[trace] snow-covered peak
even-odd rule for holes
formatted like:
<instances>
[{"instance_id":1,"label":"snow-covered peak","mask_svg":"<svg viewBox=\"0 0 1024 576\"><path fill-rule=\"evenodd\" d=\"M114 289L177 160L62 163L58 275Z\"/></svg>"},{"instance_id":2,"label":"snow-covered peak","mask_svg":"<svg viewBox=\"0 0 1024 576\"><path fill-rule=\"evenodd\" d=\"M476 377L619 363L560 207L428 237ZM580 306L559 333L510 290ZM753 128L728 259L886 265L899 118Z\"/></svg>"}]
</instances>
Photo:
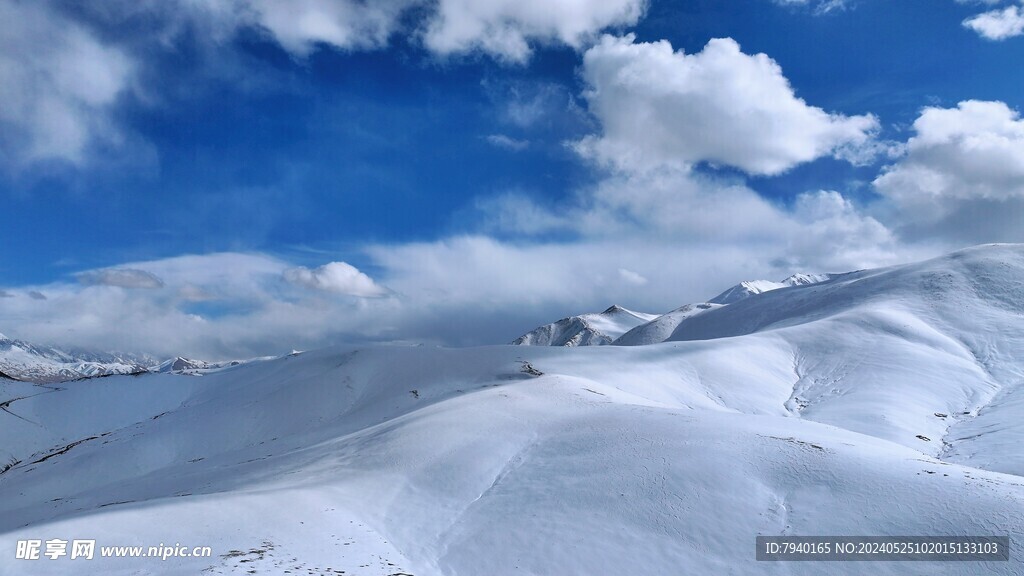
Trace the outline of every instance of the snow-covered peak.
<instances>
[{"instance_id":1,"label":"snow-covered peak","mask_svg":"<svg viewBox=\"0 0 1024 576\"><path fill-rule=\"evenodd\" d=\"M614 305L599 313L592 313L564 318L555 322L538 328L516 339L512 344L519 345L544 346L582 346L607 345L626 332L635 327L655 319L657 315L631 311L618 305Z\"/></svg>"},{"instance_id":2,"label":"snow-covered peak","mask_svg":"<svg viewBox=\"0 0 1024 576\"><path fill-rule=\"evenodd\" d=\"M709 301L711 303L724 305L734 303L755 295L788 287L809 285L827 281L837 276L830 274L819 274L797 273L780 282L761 280L744 281L728 289Z\"/></svg>"},{"instance_id":3,"label":"snow-covered peak","mask_svg":"<svg viewBox=\"0 0 1024 576\"><path fill-rule=\"evenodd\" d=\"M786 287L788 286L782 283L764 280L754 280L752 281L744 281L728 289L710 300L709 303L725 305L733 303L747 298L751 296Z\"/></svg>"},{"instance_id":4,"label":"snow-covered peak","mask_svg":"<svg viewBox=\"0 0 1024 576\"><path fill-rule=\"evenodd\" d=\"M782 283L787 286L797 286L815 284L827 281L836 276L832 274L816 274L796 273L782 281Z\"/></svg>"},{"instance_id":5,"label":"snow-covered peak","mask_svg":"<svg viewBox=\"0 0 1024 576\"><path fill-rule=\"evenodd\" d=\"M178 356L167 360L155 366L150 367L148 371L160 373L170 373L194 375L200 375L204 373L232 366L236 366L243 363L239 361L211 362Z\"/></svg>"}]
</instances>

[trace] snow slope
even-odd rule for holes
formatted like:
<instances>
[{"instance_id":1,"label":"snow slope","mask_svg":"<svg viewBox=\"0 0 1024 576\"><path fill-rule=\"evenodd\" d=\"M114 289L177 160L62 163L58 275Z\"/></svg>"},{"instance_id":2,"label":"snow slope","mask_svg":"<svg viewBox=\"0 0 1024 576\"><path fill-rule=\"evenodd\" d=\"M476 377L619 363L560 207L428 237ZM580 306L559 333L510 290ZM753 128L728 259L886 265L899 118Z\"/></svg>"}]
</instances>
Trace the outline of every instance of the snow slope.
<instances>
[{"instance_id":1,"label":"snow slope","mask_svg":"<svg viewBox=\"0 0 1024 576\"><path fill-rule=\"evenodd\" d=\"M684 320L713 309L738 302L759 294L796 286L803 286L827 281L838 276L833 274L795 274L780 282L774 282L761 280L741 282L705 303L688 304L661 316L655 318L644 324L637 325L615 340L614 344L631 346L651 344L666 341Z\"/></svg>"},{"instance_id":2,"label":"snow slope","mask_svg":"<svg viewBox=\"0 0 1024 576\"><path fill-rule=\"evenodd\" d=\"M705 303L689 304L655 318L644 324L639 325L626 332L614 341L614 344L631 346L651 344L665 341L683 321L690 317L695 316L722 306L721 304Z\"/></svg>"},{"instance_id":3,"label":"snow slope","mask_svg":"<svg viewBox=\"0 0 1024 576\"><path fill-rule=\"evenodd\" d=\"M568 317L538 328L516 339L512 344L517 345L546 346L582 346L611 344L614 340L629 330L639 325L655 319L657 315L630 311L617 305L613 305L601 313L594 313Z\"/></svg>"},{"instance_id":4,"label":"snow slope","mask_svg":"<svg viewBox=\"0 0 1024 576\"><path fill-rule=\"evenodd\" d=\"M1020 446L1024 407L1017 390L1024 377L1024 246L991 246L963 251L936 260L766 293L682 319L668 342L644 346L439 348L397 347L333 348L231 367L196 378L160 374L87 380L46 387L0 379L0 546L12 551L17 539L95 538L98 545L210 545L214 557L20 561L0 553L0 574L146 574L612 574L1024 574L1019 550L1005 563L758 563L753 559L756 535L1009 535L1016 544L1024 537L1024 471ZM698 329L722 334L697 340Z\"/></svg>"}]
</instances>

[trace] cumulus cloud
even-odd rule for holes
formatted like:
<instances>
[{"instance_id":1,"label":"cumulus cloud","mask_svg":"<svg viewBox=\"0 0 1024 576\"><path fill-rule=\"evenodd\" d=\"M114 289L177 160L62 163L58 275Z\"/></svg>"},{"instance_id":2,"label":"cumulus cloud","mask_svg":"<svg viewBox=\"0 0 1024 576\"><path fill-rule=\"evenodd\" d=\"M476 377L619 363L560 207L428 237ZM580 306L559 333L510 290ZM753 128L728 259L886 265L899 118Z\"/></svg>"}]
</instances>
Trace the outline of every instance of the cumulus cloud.
<instances>
[{"instance_id":1,"label":"cumulus cloud","mask_svg":"<svg viewBox=\"0 0 1024 576\"><path fill-rule=\"evenodd\" d=\"M428 48L439 54L462 53L478 49L507 60L523 62L531 55L531 42L558 42L578 48L600 31L611 26L634 25L645 10L645 0L566 0L553 2L549 0L440 0L436 14L428 20L424 42Z\"/></svg>"},{"instance_id":2,"label":"cumulus cloud","mask_svg":"<svg viewBox=\"0 0 1024 576\"><path fill-rule=\"evenodd\" d=\"M90 150L96 146L117 146L125 135L112 119L113 109L119 98L129 90L136 64L125 52L100 40L86 28L51 11L48 3L0 0L0 150L14 165L23 166L40 160L56 159L80 166L90 160Z\"/></svg>"},{"instance_id":3,"label":"cumulus cloud","mask_svg":"<svg viewBox=\"0 0 1024 576\"><path fill-rule=\"evenodd\" d=\"M997 9L975 15L964 20L963 25L990 40L1003 40L1024 34L1024 7L1014 5L1001 9Z\"/></svg>"},{"instance_id":4,"label":"cumulus cloud","mask_svg":"<svg viewBox=\"0 0 1024 576\"><path fill-rule=\"evenodd\" d=\"M83 272L75 276L81 284L114 286L132 289L154 289L163 287L164 283L160 278L149 272L142 270L126 268L110 268Z\"/></svg>"},{"instance_id":5,"label":"cumulus cloud","mask_svg":"<svg viewBox=\"0 0 1024 576\"><path fill-rule=\"evenodd\" d=\"M231 0L239 6L237 14L252 16L257 24L267 30L286 50L298 56L306 56L320 43L343 49L374 49L386 46L391 36L399 28L401 13L420 2L416 0L389 0L369 2L354 0L252 0L248 3Z\"/></svg>"},{"instance_id":6,"label":"cumulus cloud","mask_svg":"<svg viewBox=\"0 0 1024 576\"><path fill-rule=\"evenodd\" d=\"M1019 113L1001 102L966 101L953 108L925 108L913 125L915 134L906 145L907 155L887 168L874 182L875 188L892 203L898 217L893 218L909 228L924 227L934 233L942 233L959 214L990 212L1000 206L1020 217L1019 207L1024 199L1024 123ZM991 223L1006 222L1005 218L994 218ZM999 232L990 228L989 234Z\"/></svg>"},{"instance_id":7,"label":"cumulus cloud","mask_svg":"<svg viewBox=\"0 0 1024 576\"><path fill-rule=\"evenodd\" d=\"M303 267L297 267L285 270L283 274L285 279L292 283L316 290L361 297L377 297L387 295L387 290L377 284L368 276L346 262L332 262L314 269Z\"/></svg>"},{"instance_id":8,"label":"cumulus cloud","mask_svg":"<svg viewBox=\"0 0 1024 576\"><path fill-rule=\"evenodd\" d=\"M584 54L583 77L590 88L585 94L590 110L600 121L604 133L580 140L575 147L583 155L618 169L637 170L668 166L687 168L700 163L736 167L750 174L777 175L799 164L825 156L851 158L850 150L871 145L879 123L872 115L850 116L826 112L797 97L778 64L765 54L747 55L733 39L712 39L700 53L689 55L673 49L669 42L637 43L631 35L620 38L607 36Z\"/></svg>"}]
</instances>

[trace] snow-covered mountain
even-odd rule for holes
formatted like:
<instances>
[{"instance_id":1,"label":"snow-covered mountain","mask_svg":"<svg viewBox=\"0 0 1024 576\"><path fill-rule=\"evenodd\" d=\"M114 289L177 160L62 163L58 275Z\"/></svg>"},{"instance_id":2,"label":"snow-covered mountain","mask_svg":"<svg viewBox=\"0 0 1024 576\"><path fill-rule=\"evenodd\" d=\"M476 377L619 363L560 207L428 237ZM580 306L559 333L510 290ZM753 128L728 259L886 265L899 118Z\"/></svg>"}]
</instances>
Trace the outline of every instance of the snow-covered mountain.
<instances>
[{"instance_id":1,"label":"snow-covered mountain","mask_svg":"<svg viewBox=\"0 0 1024 576\"><path fill-rule=\"evenodd\" d=\"M763 280L744 281L730 288L707 302L722 305L734 303L752 296L775 290L789 287L813 284L826 281L837 275L830 274L811 274L797 273L779 282Z\"/></svg>"},{"instance_id":2,"label":"snow-covered mountain","mask_svg":"<svg viewBox=\"0 0 1024 576\"><path fill-rule=\"evenodd\" d=\"M538 328L513 340L513 345L543 346L585 346L610 344L617 338L632 328L655 319L658 315L635 312L614 304L601 313L592 313L564 318L555 322Z\"/></svg>"},{"instance_id":3,"label":"snow-covered mountain","mask_svg":"<svg viewBox=\"0 0 1024 576\"><path fill-rule=\"evenodd\" d=\"M133 374L145 372L147 365L154 362L152 358L144 355L96 352L81 350L63 350L8 338L0 334L0 371L16 379L42 383L51 383L89 377L117 374Z\"/></svg>"},{"instance_id":4,"label":"snow-covered mountain","mask_svg":"<svg viewBox=\"0 0 1024 576\"><path fill-rule=\"evenodd\" d=\"M742 282L704 303L688 304L662 315L640 313L631 311L616 305L602 312L568 317L540 327L517 338L511 344L538 346L581 346L617 344L630 345L642 345L664 341L684 319L712 309L744 300L752 296L775 290L824 282L839 276L834 274L795 274L780 282L760 280Z\"/></svg>"},{"instance_id":5,"label":"snow-covered mountain","mask_svg":"<svg viewBox=\"0 0 1024 576\"><path fill-rule=\"evenodd\" d=\"M236 366L242 363L241 361L211 362L200 360L186 358L179 356L167 360L149 368L149 371L159 373L173 373L193 375L200 375L208 372L212 370L218 370L227 367Z\"/></svg>"},{"instance_id":6,"label":"snow-covered mountain","mask_svg":"<svg viewBox=\"0 0 1024 576\"><path fill-rule=\"evenodd\" d=\"M1024 534L1024 245L976 247L922 263L869 271L775 291L683 316L660 343L638 346L441 348L396 346L336 347L231 367L195 379L166 374L84 380L53 388L0 380L0 540L94 538L101 546L212 546L212 557L67 560L25 561L0 553L0 573L65 574L413 574L417 576L472 574L862 574L1024 575L1024 557L1011 551L1009 562L776 562L755 561L756 535L1007 535L1016 546Z\"/></svg>"}]
</instances>

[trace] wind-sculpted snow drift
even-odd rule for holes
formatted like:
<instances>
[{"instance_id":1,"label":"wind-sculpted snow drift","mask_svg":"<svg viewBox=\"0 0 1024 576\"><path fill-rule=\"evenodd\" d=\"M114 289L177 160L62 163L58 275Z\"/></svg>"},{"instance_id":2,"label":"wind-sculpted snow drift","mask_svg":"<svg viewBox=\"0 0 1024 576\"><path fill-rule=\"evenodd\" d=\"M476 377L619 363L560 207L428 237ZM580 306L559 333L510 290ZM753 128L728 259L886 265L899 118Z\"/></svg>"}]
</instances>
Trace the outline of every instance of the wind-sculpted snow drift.
<instances>
[{"instance_id":1,"label":"wind-sculpted snow drift","mask_svg":"<svg viewBox=\"0 0 1024 576\"><path fill-rule=\"evenodd\" d=\"M1 574L338 574L860 574L1024 574L1016 549L1008 563L756 563L754 541L757 535L1008 535L1016 544L1024 534L1024 320L1024 246L985 246L919 264L849 274L813 284L782 288L676 317L659 325L657 343L642 346L433 348L392 346L333 348L223 369L199 378L162 374L96 379L46 386L0 379L0 541ZM95 538L98 545L210 545L211 558L55 560L14 560L14 542L30 538Z\"/></svg>"}]
</instances>

